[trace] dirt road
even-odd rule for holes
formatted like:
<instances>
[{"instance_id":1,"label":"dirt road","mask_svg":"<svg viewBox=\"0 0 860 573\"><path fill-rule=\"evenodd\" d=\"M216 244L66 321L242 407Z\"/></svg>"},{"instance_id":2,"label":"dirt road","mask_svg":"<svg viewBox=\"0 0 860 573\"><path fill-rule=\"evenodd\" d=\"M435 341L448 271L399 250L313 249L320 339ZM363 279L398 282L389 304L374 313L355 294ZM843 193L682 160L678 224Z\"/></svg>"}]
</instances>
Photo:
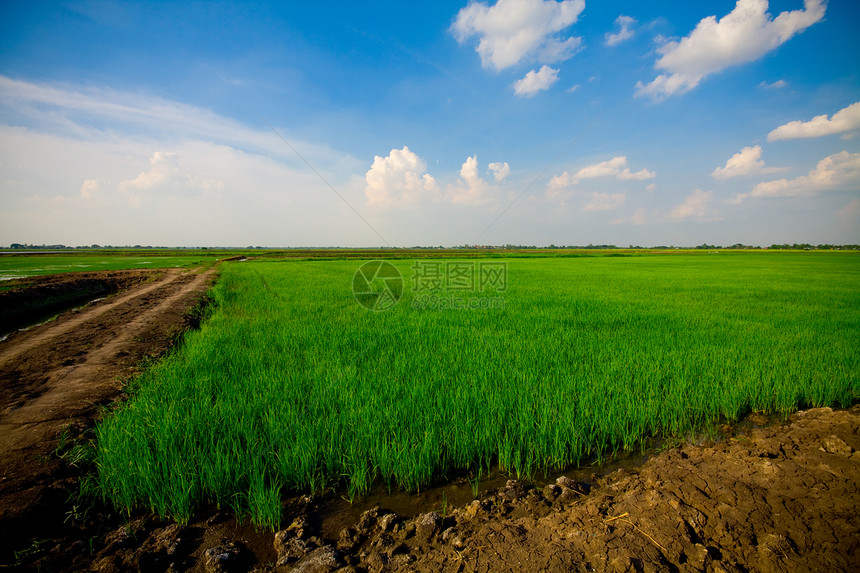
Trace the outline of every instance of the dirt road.
<instances>
[{"instance_id":1,"label":"dirt road","mask_svg":"<svg viewBox=\"0 0 860 573\"><path fill-rule=\"evenodd\" d=\"M57 446L57 436L64 432L74 439L91 426L101 407L119 398L125 382L145 359L157 357L169 348L179 333L187 327L186 311L197 301L213 278L215 271L200 273L172 269L143 275L148 281L24 332L17 333L0 343L0 538L7 542L25 538L41 527L38 523L50 520L53 512L64 507L67 495L59 461L49 455ZM63 280L52 276L45 281Z\"/></svg>"}]
</instances>

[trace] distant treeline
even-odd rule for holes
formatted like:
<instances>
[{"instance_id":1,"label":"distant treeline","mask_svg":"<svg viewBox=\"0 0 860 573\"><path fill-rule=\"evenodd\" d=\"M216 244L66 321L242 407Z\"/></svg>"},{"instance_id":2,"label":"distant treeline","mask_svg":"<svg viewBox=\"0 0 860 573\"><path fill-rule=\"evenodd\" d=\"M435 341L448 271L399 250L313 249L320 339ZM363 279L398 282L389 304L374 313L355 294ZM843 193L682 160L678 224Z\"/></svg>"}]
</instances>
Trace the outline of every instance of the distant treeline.
<instances>
[{"instance_id":1,"label":"distant treeline","mask_svg":"<svg viewBox=\"0 0 860 573\"><path fill-rule=\"evenodd\" d=\"M695 247L685 247L669 245L659 245L647 247L635 245L620 247L612 244L564 245L551 244L546 246L508 244L504 245L464 245L453 247L455 249L495 249L518 250L538 249L593 250L630 249L655 250L677 250L682 249L693 250L740 249L759 250L765 249L772 250L860 250L860 245L854 244L837 245L833 244L821 244L815 245L806 243L782 244L773 244L768 247L749 245L739 243L723 246L704 243ZM165 250L228 250L232 249L255 250L273 249L274 247L251 246L245 247L174 247L143 245L102 245L94 244L86 246L68 246L60 244L50 245L38 245L22 243L11 243L10 248L16 250L66 250L101 249L124 250L138 249ZM286 247L286 249L304 250L309 248L320 249L340 249L348 247ZM408 249L446 249L442 246L415 246ZM395 250L399 247L386 247Z\"/></svg>"},{"instance_id":2,"label":"distant treeline","mask_svg":"<svg viewBox=\"0 0 860 573\"><path fill-rule=\"evenodd\" d=\"M69 246L61 244L49 245L42 245L15 243L11 243L10 248L16 250L131 250L135 249L148 250L221 250L240 249L244 250L267 249L267 247L256 246L240 247L176 247L141 245L100 245L96 244L80 246Z\"/></svg>"},{"instance_id":3,"label":"distant treeline","mask_svg":"<svg viewBox=\"0 0 860 573\"><path fill-rule=\"evenodd\" d=\"M463 245L456 248L471 249L551 249L584 250L592 249L599 250L624 249L661 250L669 250L690 249L697 250L736 249L761 250L765 249L772 250L860 250L860 245L852 244L841 245L825 244L814 245L805 243L783 244L774 244L768 247L749 245L739 243L723 246L704 243L695 247L690 247L659 245L649 247L634 245L624 247L603 244L599 245L589 244L584 246L580 245L552 245L541 247L533 245L516 245L508 244L503 246L483 245Z\"/></svg>"}]
</instances>

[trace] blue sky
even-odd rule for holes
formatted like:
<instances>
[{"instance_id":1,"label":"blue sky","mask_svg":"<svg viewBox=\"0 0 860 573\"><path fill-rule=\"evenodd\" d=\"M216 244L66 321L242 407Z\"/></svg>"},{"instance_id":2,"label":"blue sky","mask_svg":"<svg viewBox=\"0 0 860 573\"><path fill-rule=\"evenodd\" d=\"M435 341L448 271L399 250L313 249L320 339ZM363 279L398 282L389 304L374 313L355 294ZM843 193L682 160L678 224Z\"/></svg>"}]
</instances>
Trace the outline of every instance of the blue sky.
<instances>
[{"instance_id":1,"label":"blue sky","mask_svg":"<svg viewBox=\"0 0 860 573\"><path fill-rule=\"evenodd\" d=\"M860 243L860 38L855 30L860 8L854 0L737 0L702 3L503 0L491 2L203 3L36 2L3 4L0 32L0 243L318 246L387 246L485 244L559 244L676 245L801 242Z\"/></svg>"}]
</instances>

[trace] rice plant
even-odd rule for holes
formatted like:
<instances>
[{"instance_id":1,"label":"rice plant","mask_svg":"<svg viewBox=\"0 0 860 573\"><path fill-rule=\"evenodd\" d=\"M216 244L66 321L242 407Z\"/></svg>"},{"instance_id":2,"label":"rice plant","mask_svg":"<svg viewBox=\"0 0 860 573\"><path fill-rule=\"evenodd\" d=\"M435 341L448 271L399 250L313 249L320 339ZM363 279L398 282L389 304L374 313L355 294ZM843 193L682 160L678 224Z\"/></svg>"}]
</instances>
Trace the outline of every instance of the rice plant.
<instances>
[{"instance_id":1,"label":"rice plant","mask_svg":"<svg viewBox=\"0 0 860 573\"><path fill-rule=\"evenodd\" d=\"M418 295L407 288L398 305L378 313L359 305L350 290L358 261L252 261L226 264L212 293L218 309L176 352L141 376L133 397L97 427L100 494L125 511L139 506L184 522L202 503L230 507L249 515L258 526L278 527L282 494L339 489L352 498L378 482L415 491L455 473L479 475L495 466L519 476L560 469L636 446L651 435L689 436L721 419L733 420L750 411L787 413L802 407L852 404L860 385L860 257L839 253L722 254L709 257L680 255L600 258L521 258L508 260L508 284L502 307L437 310L411 304ZM410 261L393 261L408 282ZM466 299L487 293L459 291L449 295Z\"/></svg>"}]
</instances>

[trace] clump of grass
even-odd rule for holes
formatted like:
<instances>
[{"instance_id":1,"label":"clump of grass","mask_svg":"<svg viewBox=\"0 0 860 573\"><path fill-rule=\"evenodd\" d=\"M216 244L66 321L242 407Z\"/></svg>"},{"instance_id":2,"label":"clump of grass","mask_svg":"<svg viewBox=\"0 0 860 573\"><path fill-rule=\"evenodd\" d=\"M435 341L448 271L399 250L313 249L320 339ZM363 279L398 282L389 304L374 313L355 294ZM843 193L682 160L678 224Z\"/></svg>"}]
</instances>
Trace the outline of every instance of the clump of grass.
<instances>
[{"instance_id":1,"label":"clump of grass","mask_svg":"<svg viewBox=\"0 0 860 573\"><path fill-rule=\"evenodd\" d=\"M189 333L182 348L142 375L133 397L98 426L98 490L121 509L140 507L184 521L204 502L237 509L262 527L278 527L282 491L342 489L351 500L379 480L415 491L453 471L478 473L494 464L521 477L563 468L635 446L649 436L688 436L710 427L716 419L733 420L747 411L788 412L804 406L847 405L856 399L860 385L860 267L856 256L840 254L759 254L708 258L694 256L510 260L504 308L445 312L411 309L408 291L398 306L377 314L357 305L350 290L356 261L246 262L226 265L212 295L218 307L198 331ZM396 262L408 282L410 261Z\"/></svg>"}]
</instances>

